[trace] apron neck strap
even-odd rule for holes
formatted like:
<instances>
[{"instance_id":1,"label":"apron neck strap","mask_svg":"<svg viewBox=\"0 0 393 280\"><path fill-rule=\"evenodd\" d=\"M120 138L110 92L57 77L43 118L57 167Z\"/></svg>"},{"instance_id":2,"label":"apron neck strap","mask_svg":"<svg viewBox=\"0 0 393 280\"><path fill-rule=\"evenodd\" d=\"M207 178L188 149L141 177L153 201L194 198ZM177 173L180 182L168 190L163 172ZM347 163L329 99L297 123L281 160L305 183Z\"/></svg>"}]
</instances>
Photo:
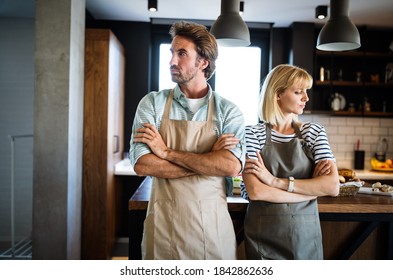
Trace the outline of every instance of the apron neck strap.
<instances>
[{"instance_id":1,"label":"apron neck strap","mask_svg":"<svg viewBox=\"0 0 393 280\"><path fill-rule=\"evenodd\" d=\"M302 135L301 134L300 129L297 124L293 121L292 122L292 126L294 129L296 134L299 139L302 139Z\"/></svg>"},{"instance_id":2,"label":"apron neck strap","mask_svg":"<svg viewBox=\"0 0 393 280\"><path fill-rule=\"evenodd\" d=\"M214 94L211 94L211 96L209 102L208 109L207 122L212 124L214 128L213 115L214 117L214 105L215 107L214 98Z\"/></svg>"},{"instance_id":3,"label":"apron neck strap","mask_svg":"<svg viewBox=\"0 0 393 280\"><path fill-rule=\"evenodd\" d=\"M174 91L175 90L171 89L167 99L166 102L164 111L163 115L163 119L169 119L169 115L174 95ZM207 122L214 126L214 105L215 107L214 99L214 95L212 94L209 100Z\"/></svg>"},{"instance_id":4,"label":"apron neck strap","mask_svg":"<svg viewBox=\"0 0 393 280\"><path fill-rule=\"evenodd\" d=\"M270 145L271 143L271 124L269 123L265 123L266 125L265 124L266 136L265 145Z\"/></svg>"},{"instance_id":5,"label":"apron neck strap","mask_svg":"<svg viewBox=\"0 0 393 280\"><path fill-rule=\"evenodd\" d=\"M271 125L270 123L266 123L265 130L266 128L266 138L265 145L270 145L271 141ZM292 127L294 128L295 132L295 133L299 139L302 139L302 136L299 128L297 124L293 121L292 122Z\"/></svg>"},{"instance_id":6,"label":"apron neck strap","mask_svg":"<svg viewBox=\"0 0 393 280\"><path fill-rule=\"evenodd\" d=\"M172 89L171 89L166 101L166 103L163 115L163 119L169 119L170 108L171 108L172 103L174 94L174 90Z\"/></svg>"}]
</instances>

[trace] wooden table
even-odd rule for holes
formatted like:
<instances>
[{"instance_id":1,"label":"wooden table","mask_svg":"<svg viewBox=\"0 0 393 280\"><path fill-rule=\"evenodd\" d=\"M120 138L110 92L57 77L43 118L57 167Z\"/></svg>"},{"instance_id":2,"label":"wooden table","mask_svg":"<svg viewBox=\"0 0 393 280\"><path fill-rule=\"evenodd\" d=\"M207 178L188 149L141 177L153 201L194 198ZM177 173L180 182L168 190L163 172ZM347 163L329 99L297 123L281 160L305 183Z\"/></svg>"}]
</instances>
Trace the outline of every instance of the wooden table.
<instances>
[{"instance_id":1,"label":"wooden table","mask_svg":"<svg viewBox=\"0 0 393 280\"><path fill-rule=\"evenodd\" d=\"M338 259L349 259L354 253L377 228L382 227L384 242L383 247L384 252L378 252L378 258L389 259L393 259L393 197L386 196L358 194L354 196L332 197L322 197L318 198L318 206L324 239L324 251L329 252L329 258ZM140 243L141 244L143 229L143 222L145 218L151 190L151 177L146 177L129 201L129 259L141 259ZM238 244L242 241L242 224L247 208L248 202L240 197L227 197L228 209L234 223ZM355 228L354 232L349 233L345 233L345 228ZM355 227L348 223L359 223ZM338 242L345 234L347 238ZM374 238L379 238L381 234Z\"/></svg>"}]
</instances>

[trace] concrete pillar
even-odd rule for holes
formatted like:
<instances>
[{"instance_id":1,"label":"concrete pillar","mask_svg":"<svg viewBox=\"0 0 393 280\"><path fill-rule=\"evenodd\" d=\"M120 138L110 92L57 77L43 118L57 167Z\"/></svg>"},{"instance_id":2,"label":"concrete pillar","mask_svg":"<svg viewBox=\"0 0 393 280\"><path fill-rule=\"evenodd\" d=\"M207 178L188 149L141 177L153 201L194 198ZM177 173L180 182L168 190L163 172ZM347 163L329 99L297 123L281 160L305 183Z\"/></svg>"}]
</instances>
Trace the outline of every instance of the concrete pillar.
<instances>
[{"instance_id":1,"label":"concrete pillar","mask_svg":"<svg viewBox=\"0 0 393 280\"><path fill-rule=\"evenodd\" d=\"M83 121L84 65L85 0L36 0L35 45L34 147L33 194L33 259L80 259L81 225L81 213Z\"/></svg>"}]
</instances>

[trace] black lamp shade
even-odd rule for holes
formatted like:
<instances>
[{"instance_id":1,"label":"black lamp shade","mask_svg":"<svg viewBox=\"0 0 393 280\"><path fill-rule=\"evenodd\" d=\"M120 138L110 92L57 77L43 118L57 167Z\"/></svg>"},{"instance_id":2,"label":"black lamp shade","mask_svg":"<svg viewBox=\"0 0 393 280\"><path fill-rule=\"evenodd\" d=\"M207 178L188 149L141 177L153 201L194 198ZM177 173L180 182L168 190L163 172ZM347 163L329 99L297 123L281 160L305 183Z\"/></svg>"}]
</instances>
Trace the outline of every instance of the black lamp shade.
<instances>
[{"instance_id":1,"label":"black lamp shade","mask_svg":"<svg viewBox=\"0 0 393 280\"><path fill-rule=\"evenodd\" d=\"M315 18L322 19L326 18L327 14L328 8L327 6L323 6L319 5L321 6L317 6L315 12Z\"/></svg>"},{"instance_id":2,"label":"black lamp shade","mask_svg":"<svg viewBox=\"0 0 393 280\"><path fill-rule=\"evenodd\" d=\"M240 4L239 11L241 15L244 11L244 1L240 1Z\"/></svg>"},{"instance_id":3,"label":"black lamp shade","mask_svg":"<svg viewBox=\"0 0 393 280\"><path fill-rule=\"evenodd\" d=\"M317 43L317 49L325 51L343 51L355 49L359 48L361 45L360 40L360 36L358 30L349 18L349 0L330 0L330 10L331 16L327 23L323 27L320 32L318 36Z\"/></svg>"},{"instance_id":4,"label":"black lamp shade","mask_svg":"<svg viewBox=\"0 0 393 280\"><path fill-rule=\"evenodd\" d=\"M152 12L156 12L158 10L157 1L158 0L148 0L148 10Z\"/></svg>"},{"instance_id":5,"label":"black lamp shade","mask_svg":"<svg viewBox=\"0 0 393 280\"><path fill-rule=\"evenodd\" d=\"M221 0L221 14L214 23L209 31L217 38L217 42L220 46L235 47L242 47L250 45L250 36L248 27L239 14L239 10L240 4L239 0Z\"/></svg>"}]
</instances>

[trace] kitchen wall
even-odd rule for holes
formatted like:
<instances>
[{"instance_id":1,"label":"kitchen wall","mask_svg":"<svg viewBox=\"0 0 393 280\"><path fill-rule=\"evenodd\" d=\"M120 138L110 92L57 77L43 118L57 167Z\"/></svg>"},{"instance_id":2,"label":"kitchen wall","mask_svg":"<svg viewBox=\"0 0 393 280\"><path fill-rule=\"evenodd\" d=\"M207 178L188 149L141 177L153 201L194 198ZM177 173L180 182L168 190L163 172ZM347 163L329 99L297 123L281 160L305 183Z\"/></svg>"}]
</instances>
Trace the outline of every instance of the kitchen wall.
<instances>
[{"instance_id":1,"label":"kitchen wall","mask_svg":"<svg viewBox=\"0 0 393 280\"><path fill-rule=\"evenodd\" d=\"M360 139L360 149L365 151L365 169L370 169L370 160L376 150L378 141L383 138L387 138L389 145L387 156L391 158L393 157L393 118L378 118L344 117L337 117L326 115L301 115L301 121L310 121L322 124L326 129L331 147L337 161L339 168L354 168L353 162L354 160L354 151L357 140Z\"/></svg>"}]
</instances>

